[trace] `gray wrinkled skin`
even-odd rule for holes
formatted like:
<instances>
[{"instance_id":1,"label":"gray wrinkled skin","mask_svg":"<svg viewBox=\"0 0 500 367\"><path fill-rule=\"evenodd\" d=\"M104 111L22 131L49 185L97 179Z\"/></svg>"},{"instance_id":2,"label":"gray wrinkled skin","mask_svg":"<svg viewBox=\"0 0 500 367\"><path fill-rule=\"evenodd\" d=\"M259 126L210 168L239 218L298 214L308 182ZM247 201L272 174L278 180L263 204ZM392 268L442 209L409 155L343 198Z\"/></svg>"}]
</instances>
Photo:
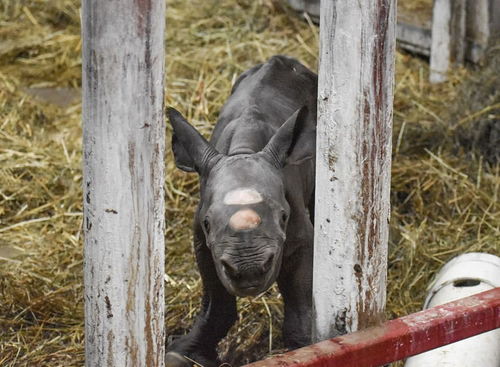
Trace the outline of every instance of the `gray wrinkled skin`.
<instances>
[{"instance_id":1,"label":"gray wrinkled skin","mask_svg":"<svg viewBox=\"0 0 500 367\"><path fill-rule=\"evenodd\" d=\"M216 346L237 318L235 296L254 296L267 290L276 280L285 302L284 340L287 347L296 348L310 343L314 188L317 76L295 60L284 56L274 56L265 63L253 67L238 78L226 103L222 109L211 139L208 143L175 109L169 109L168 114L174 131L172 145L177 166L188 172L197 172L200 177L201 198L194 220L194 247L204 289L201 311L190 332L169 345L166 360L167 367L186 367L192 364L183 355L207 367L217 365ZM230 192L241 189L250 190L260 200L227 204L224 200Z\"/></svg>"}]
</instances>

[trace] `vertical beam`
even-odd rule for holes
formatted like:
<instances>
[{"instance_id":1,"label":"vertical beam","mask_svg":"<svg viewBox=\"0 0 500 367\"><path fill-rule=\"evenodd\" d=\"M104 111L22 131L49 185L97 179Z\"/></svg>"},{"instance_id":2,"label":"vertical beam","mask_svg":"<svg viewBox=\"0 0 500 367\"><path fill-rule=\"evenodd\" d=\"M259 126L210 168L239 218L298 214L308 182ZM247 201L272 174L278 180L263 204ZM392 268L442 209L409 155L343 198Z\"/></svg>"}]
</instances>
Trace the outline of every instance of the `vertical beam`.
<instances>
[{"instance_id":1,"label":"vertical beam","mask_svg":"<svg viewBox=\"0 0 500 367\"><path fill-rule=\"evenodd\" d=\"M454 0L452 6L452 14L451 33L453 37L452 44L452 53L451 58L453 62L457 65L463 65L465 60L466 46L466 16L467 0Z\"/></svg>"},{"instance_id":2,"label":"vertical beam","mask_svg":"<svg viewBox=\"0 0 500 367\"><path fill-rule=\"evenodd\" d=\"M496 39L500 37L500 1L498 0L490 0L490 36L494 39Z\"/></svg>"},{"instance_id":3,"label":"vertical beam","mask_svg":"<svg viewBox=\"0 0 500 367\"><path fill-rule=\"evenodd\" d=\"M432 31L432 39L430 59L430 83L438 83L447 80L447 72L452 63L463 64L465 52L465 25L466 19L465 14L466 4L466 0L434 0L433 10Z\"/></svg>"},{"instance_id":4,"label":"vertical beam","mask_svg":"<svg viewBox=\"0 0 500 367\"><path fill-rule=\"evenodd\" d=\"M467 41L468 45L467 52L467 58L473 62L476 63L480 62L488 46L490 35L490 27L494 26L493 19L490 20L490 4L492 9L494 9L494 3L500 1L496 0L491 1L489 0L467 0L467 22L466 26L467 30Z\"/></svg>"},{"instance_id":5,"label":"vertical beam","mask_svg":"<svg viewBox=\"0 0 500 367\"><path fill-rule=\"evenodd\" d=\"M433 10L432 33L432 37L430 63L430 83L438 83L446 81L450 60L449 62L451 52L450 48L451 38L450 32L451 14L451 0L434 0Z\"/></svg>"},{"instance_id":6,"label":"vertical beam","mask_svg":"<svg viewBox=\"0 0 500 367\"><path fill-rule=\"evenodd\" d=\"M164 124L162 114L164 66L164 0L82 0L83 71L84 220L85 240L84 270L85 290L85 344L86 366L149 366L163 366L164 350L164 200L163 196L164 164Z\"/></svg>"},{"instance_id":7,"label":"vertical beam","mask_svg":"<svg viewBox=\"0 0 500 367\"><path fill-rule=\"evenodd\" d=\"M314 270L313 279L313 339L317 341L354 331L382 321L385 306L390 180L395 38L396 22L395 16L396 8L395 0L341 0L331 1L323 0L321 4L318 115Z\"/></svg>"}]
</instances>

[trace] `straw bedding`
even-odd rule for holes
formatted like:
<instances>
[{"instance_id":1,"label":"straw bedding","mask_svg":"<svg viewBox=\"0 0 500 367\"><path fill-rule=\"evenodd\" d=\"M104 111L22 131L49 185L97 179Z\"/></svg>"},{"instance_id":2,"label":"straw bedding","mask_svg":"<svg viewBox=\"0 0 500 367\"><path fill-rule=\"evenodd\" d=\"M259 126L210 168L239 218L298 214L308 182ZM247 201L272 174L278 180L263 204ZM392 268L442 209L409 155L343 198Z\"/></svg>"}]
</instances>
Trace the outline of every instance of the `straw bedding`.
<instances>
[{"instance_id":1,"label":"straw bedding","mask_svg":"<svg viewBox=\"0 0 500 367\"><path fill-rule=\"evenodd\" d=\"M0 3L0 366L82 366L84 357L83 348L81 149L81 105L78 97L81 80L79 2L75 0L5 0ZM391 319L420 309L429 282L439 267L456 255L470 250L500 254L500 168L495 134L499 131L499 69L492 61L479 70L453 69L448 82L437 86L428 85L428 63L420 58L398 52L394 122L394 145L392 179L392 206L387 315ZM276 53L294 56L316 70L318 28L300 19L279 0L168 1L167 32L167 81L166 104L179 108L207 137L235 78L244 70ZM168 151L166 181L167 215L167 328L169 336L185 333L197 313L201 288L191 249L191 219L197 199L197 177L177 171ZM234 365L261 358L282 348L280 328L283 315L280 297L274 288L261 297L239 300L240 320L219 348L224 360ZM59 88L59 95L76 96L62 101L51 88ZM419 1L401 0L403 6L416 6ZM493 48L489 58L498 57L500 50Z\"/></svg>"}]
</instances>

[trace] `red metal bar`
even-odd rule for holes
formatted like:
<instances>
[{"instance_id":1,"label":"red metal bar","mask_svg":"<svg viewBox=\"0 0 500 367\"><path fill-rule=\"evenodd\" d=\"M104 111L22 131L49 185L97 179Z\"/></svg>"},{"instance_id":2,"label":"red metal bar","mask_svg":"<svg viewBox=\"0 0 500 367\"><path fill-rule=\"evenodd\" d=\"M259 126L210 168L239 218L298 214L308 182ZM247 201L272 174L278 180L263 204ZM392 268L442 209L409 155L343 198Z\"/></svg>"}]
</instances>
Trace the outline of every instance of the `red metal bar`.
<instances>
[{"instance_id":1,"label":"red metal bar","mask_svg":"<svg viewBox=\"0 0 500 367\"><path fill-rule=\"evenodd\" d=\"M488 291L390 321L378 326L325 341L247 365L246 367L285 367L289 366L314 367L376 367L414 355L498 328L500 328L500 287Z\"/></svg>"}]
</instances>

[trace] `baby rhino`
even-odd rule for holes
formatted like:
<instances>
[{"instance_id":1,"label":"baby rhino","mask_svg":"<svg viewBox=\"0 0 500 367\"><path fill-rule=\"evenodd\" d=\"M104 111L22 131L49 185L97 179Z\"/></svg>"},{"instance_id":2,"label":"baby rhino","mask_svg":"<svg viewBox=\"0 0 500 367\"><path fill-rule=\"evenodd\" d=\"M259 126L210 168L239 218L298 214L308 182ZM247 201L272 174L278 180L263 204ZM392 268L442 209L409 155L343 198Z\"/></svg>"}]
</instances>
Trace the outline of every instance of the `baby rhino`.
<instances>
[{"instance_id":1,"label":"baby rhino","mask_svg":"<svg viewBox=\"0 0 500 367\"><path fill-rule=\"evenodd\" d=\"M283 331L285 345L289 348L296 348L310 343L315 159L315 143L317 76L297 61L286 56L274 56L265 63L256 66L245 72L238 78L226 103L222 109L210 142L206 141L175 109L168 109L168 116L173 129L172 145L176 163L181 170L199 173L201 199L194 220L194 248L203 283L203 296L200 314L189 333L167 347L166 367L191 367L193 360L206 367L218 365L216 346L237 318L235 296L255 296L267 290L276 280L284 300L285 317Z\"/></svg>"}]
</instances>

